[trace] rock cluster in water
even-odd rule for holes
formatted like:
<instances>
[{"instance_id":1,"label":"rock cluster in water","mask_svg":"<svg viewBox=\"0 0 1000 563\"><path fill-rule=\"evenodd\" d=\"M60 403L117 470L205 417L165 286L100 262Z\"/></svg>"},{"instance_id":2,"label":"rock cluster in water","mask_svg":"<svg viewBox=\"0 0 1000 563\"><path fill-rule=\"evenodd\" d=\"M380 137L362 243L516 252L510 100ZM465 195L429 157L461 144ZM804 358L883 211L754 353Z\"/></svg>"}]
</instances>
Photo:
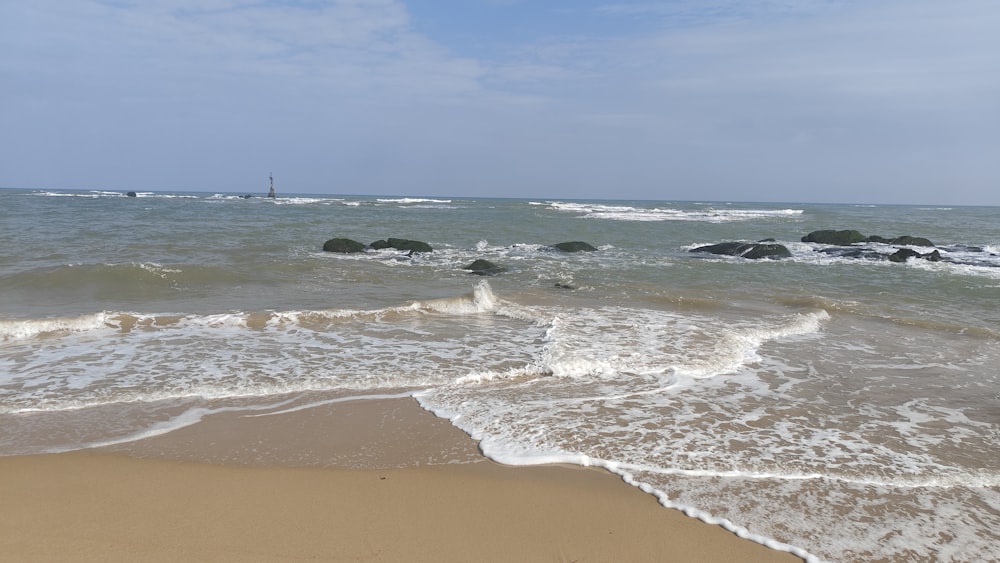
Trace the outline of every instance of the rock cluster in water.
<instances>
[{"instance_id":1,"label":"rock cluster in water","mask_svg":"<svg viewBox=\"0 0 1000 563\"><path fill-rule=\"evenodd\" d=\"M423 253L432 252L433 248L428 243L421 241L397 238L391 238L380 240L367 244L348 238L339 237L327 240L323 245L323 251L337 253L362 253L372 250L379 250L391 248L397 250L408 251L410 257L416 253ZM505 272L507 268L484 259L478 259L462 268L476 275L490 276ZM599 249L585 242L579 241L571 241L554 244L550 248L564 252L593 252ZM572 287L556 284L557 286L572 290Z\"/></svg>"},{"instance_id":2,"label":"rock cluster in water","mask_svg":"<svg viewBox=\"0 0 1000 563\"><path fill-rule=\"evenodd\" d=\"M943 260L940 252L930 240L924 237L900 236L889 238L876 235L867 236L856 230L816 230L802 237L801 241L825 245L815 251L840 257L905 262L911 258L939 261ZM788 248L772 239L764 239L756 242L736 241L700 246L689 252L734 256L747 259L779 259L793 256ZM409 252L408 256L434 251L427 242L397 238L390 238L366 244L349 238L334 238L326 241L323 246L324 251L338 253L359 253L390 248ZM483 259L478 259L462 268L476 275L494 275L508 271L505 267ZM580 240L553 244L547 248L569 253L598 251L596 247ZM898 248L895 252L888 254L869 247L857 246L862 243L875 243L908 247L926 247L934 249L925 253L908 248Z\"/></svg>"},{"instance_id":3,"label":"rock cluster in water","mask_svg":"<svg viewBox=\"0 0 1000 563\"><path fill-rule=\"evenodd\" d=\"M942 260L939 250L935 249L925 254L909 248L901 248L889 255L870 248L854 246L863 243L877 243L889 245L927 247L934 248L935 244L925 237L901 236L890 238L874 235L867 236L856 230L816 230L802 237L800 241L828 245L816 251L840 257L885 260L896 262L904 262L910 258L918 258L934 261ZM749 259L777 259L791 257L790 251L783 245L775 243L773 238L755 242L726 242L694 248L689 252L702 252L723 255L736 256Z\"/></svg>"},{"instance_id":4,"label":"rock cluster in water","mask_svg":"<svg viewBox=\"0 0 1000 563\"><path fill-rule=\"evenodd\" d=\"M736 256L749 259L759 259L764 258L775 259L791 257L790 251L783 245L768 241L755 242L757 243L737 242L727 242L694 248L689 252L705 252L715 254Z\"/></svg>"},{"instance_id":5,"label":"rock cluster in water","mask_svg":"<svg viewBox=\"0 0 1000 563\"><path fill-rule=\"evenodd\" d=\"M924 237L901 236L892 238L888 238L876 235L866 236L855 230L818 230L810 233L801 238L802 242L811 242L830 245L847 246L863 242L913 246L919 246L934 247L934 243Z\"/></svg>"},{"instance_id":6,"label":"rock cluster in water","mask_svg":"<svg viewBox=\"0 0 1000 563\"><path fill-rule=\"evenodd\" d=\"M398 250L408 251L412 253L425 253L434 251L427 242L406 239L394 238L390 238L383 240L378 240L366 245L358 241L347 238L334 238L326 241L323 246L323 250L328 252L343 253L360 253L369 250L378 250L390 248Z\"/></svg>"},{"instance_id":7,"label":"rock cluster in water","mask_svg":"<svg viewBox=\"0 0 1000 563\"><path fill-rule=\"evenodd\" d=\"M811 242L829 246L816 251L840 257L879 260L887 260L900 263L905 262L910 258L919 258L931 261L939 261L943 258L937 248L925 254L909 248L901 248L890 254L886 254L874 249L853 246L862 243L876 243L889 245L927 247L934 248L935 244L927 238L906 235L889 238L876 235L865 235L855 230L821 230L812 232L801 238L802 242Z\"/></svg>"}]
</instances>

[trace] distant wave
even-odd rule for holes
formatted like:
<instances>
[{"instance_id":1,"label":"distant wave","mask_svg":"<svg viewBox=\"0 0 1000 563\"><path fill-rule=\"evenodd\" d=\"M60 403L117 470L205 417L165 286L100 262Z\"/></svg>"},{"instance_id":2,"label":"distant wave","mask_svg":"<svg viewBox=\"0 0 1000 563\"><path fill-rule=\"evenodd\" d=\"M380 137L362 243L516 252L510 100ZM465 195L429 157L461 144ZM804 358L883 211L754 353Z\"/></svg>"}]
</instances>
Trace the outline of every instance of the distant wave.
<instances>
[{"instance_id":1,"label":"distant wave","mask_svg":"<svg viewBox=\"0 0 1000 563\"><path fill-rule=\"evenodd\" d=\"M383 203L396 203L405 204L428 203L452 203L452 200L448 199L417 198L410 198L405 197L401 198L377 198L376 201Z\"/></svg>"},{"instance_id":2,"label":"distant wave","mask_svg":"<svg viewBox=\"0 0 1000 563\"><path fill-rule=\"evenodd\" d=\"M108 191L102 190L80 191L65 191L40 190L32 192L32 195L47 197L65 197L86 198L127 197L127 193L123 191ZM137 197L150 197L156 195L151 192L136 192Z\"/></svg>"},{"instance_id":3,"label":"distant wave","mask_svg":"<svg viewBox=\"0 0 1000 563\"><path fill-rule=\"evenodd\" d=\"M38 190L31 192L32 195L46 197L97 198L123 198L128 197L127 193L136 193L135 197L144 198L187 199L200 199L205 196L197 194L165 193L145 191L123 191L101 190L77 191Z\"/></svg>"},{"instance_id":4,"label":"distant wave","mask_svg":"<svg viewBox=\"0 0 1000 563\"><path fill-rule=\"evenodd\" d=\"M291 196L279 197L274 199L266 197L262 194L237 194L217 193L205 198L214 201L254 201L265 202L282 205L330 204L343 202L344 198Z\"/></svg>"},{"instance_id":5,"label":"distant wave","mask_svg":"<svg viewBox=\"0 0 1000 563\"><path fill-rule=\"evenodd\" d=\"M591 203L559 202L546 202L545 204L531 201L530 205L547 205L549 209L579 214L583 217L589 218L624 221L689 221L718 223L755 220L765 218L798 217L804 212L800 209L726 209L708 208L697 210L659 207L649 208Z\"/></svg>"}]
</instances>

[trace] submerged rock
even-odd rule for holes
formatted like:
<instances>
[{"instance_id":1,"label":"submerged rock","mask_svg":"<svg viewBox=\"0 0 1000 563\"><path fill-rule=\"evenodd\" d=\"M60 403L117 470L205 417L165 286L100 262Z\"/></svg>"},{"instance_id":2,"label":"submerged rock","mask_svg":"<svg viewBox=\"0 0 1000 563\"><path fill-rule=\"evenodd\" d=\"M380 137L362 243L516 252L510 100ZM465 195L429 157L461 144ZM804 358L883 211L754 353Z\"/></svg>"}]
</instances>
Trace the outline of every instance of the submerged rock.
<instances>
[{"instance_id":1,"label":"submerged rock","mask_svg":"<svg viewBox=\"0 0 1000 563\"><path fill-rule=\"evenodd\" d=\"M802 242L812 242L822 244L826 244L844 246L862 242L867 242L867 238L857 230L818 230L808 234L801 238Z\"/></svg>"},{"instance_id":2,"label":"submerged rock","mask_svg":"<svg viewBox=\"0 0 1000 563\"><path fill-rule=\"evenodd\" d=\"M741 249L748 247L750 243L740 242L725 242L716 244L698 247L690 250L690 252L701 252L724 255L738 256Z\"/></svg>"},{"instance_id":3,"label":"submerged rock","mask_svg":"<svg viewBox=\"0 0 1000 563\"><path fill-rule=\"evenodd\" d=\"M387 248L392 248L398 250L404 250L418 253L433 252L432 248L428 243L420 241L396 238L389 238L386 240L378 240L370 244L371 249L379 250Z\"/></svg>"},{"instance_id":4,"label":"submerged rock","mask_svg":"<svg viewBox=\"0 0 1000 563\"><path fill-rule=\"evenodd\" d=\"M921 254L913 250L904 248L905 249L900 249L895 252L888 257L889 261L899 263L906 262L909 258L914 257L919 257Z\"/></svg>"},{"instance_id":5,"label":"submerged rock","mask_svg":"<svg viewBox=\"0 0 1000 563\"><path fill-rule=\"evenodd\" d=\"M915 237L907 235L889 238L878 235L866 236L855 230L818 230L810 233L802 238L802 242L810 242L841 246L847 246L858 243L865 242L913 246L925 246L932 247L936 245L925 237Z\"/></svg>"},{"instance_id":6,"label":"submerged rock","mask_svg":"<svg viewBox=\"0 0 1000 563\"><path fill-rule=\"evenodd\" d=\"M774 259L791 257L791 253L784 245L772 243L723 242L723 243L703 246L692 249L690 252L703 252L721 255L725 255L736 256L749 259L759 259L763 258Z\"/></svg>"},{"instance_id":7,"label":"submerged rock","mask_svg":"<svg viewBox=\"0 0 1000 563\"><path fill-rule=\"evenodd\" d=\"M323 246L323 250L327 252L344 253L358 253L366 251L366 245L360 242L346 238L334 238L326 241Z\"/></svg>"},{"instance_id":8,"label":"submerged rock","mask_svg":"<svg viewBox=\"0 0 1000 563\"><path fill-rule=\"evenodd\" d=\"M885 260L887 256L876 251L868 249L855 247L831 247L815 250L818 252L832 256L844 258L850 258L876 260Z\"/></svg>"},{"instance_id":9,"label":"submerged rock","mask_svg":"<svg viewBox=\"0 0 1000 563\"><path fill-rule=\"evenodd\" d=\"M572 241L568 242L563 242L552 245L555 248L561 251L571 253L584 251L589 252L597 251L597 248L585 242L579 241Z\"/></svg>"},{"instance_id":10,"label":"submerged rock","mask_svg":"<svg viewBox=\"0 0 1000 563\"><path fill-rule=\"evenodd\" d=\"M787 258L792 256L790 251L784 245L773 243L754 243L750 249L740 254L741 257L751 259L758 259L765 258L772 259Z\"/></svg>"},{"instance_id":11,"label":"submerged rock","mask_svg":"<svg viewBox=\"0 0 1000 563\"><path fill-rule=\"evenodd\" d=\"M914 237L906 235L906 236L897 237L891 240L891 244L902 245L931 247L936 246L931 241L923 237Z\"/></svg>"},{"instance_id":12,"label":"submerged rock","mask_svg":"<svg viewBox=\"0 0 1000 563\"><path fill-rule=\"evenodd\" d=\"M911 249L904 248L898 250L887 258L891 261L899 263L905 262L910 258L920 258L935 262L941 261L941 257L940 252L936 249L931 252L923 254Z\"/></svg>"},{"instance_id":13,"label":"submerged rock","mask_svg":"<svg viewBox=\"0 0 1000 563\"><path fill-rule=\"evenodd\" d=\"M506 271L506 268L503 267L484 259L478 259L463 268L465 270L469 270L471 274L488 276L495 275Z\"/></svg>"},{"instance_id":14,"label":"submerged rock","mask_svg":"<svg viewBox=\"0 0 1000 563\"><path fill-rule=\"evenodd\" d=\"M890 254L883 253L874 248L860 248L852 245L861 242L884 244L888 245L934 247L934 243L923 237L915 237L907 235L890 238L877 235L864 236L860 232L853 230L834 231L830 230L821 230L812 232L802 238L802 242L812 242L830 245L835 248L824 248L815 250L828 254L848 258L855 258L879 260L887 260L898 263L905 262L910 258L915 257L921 258L931 261L941 261L942 257L937 250L924 254L908 248L897 249L894 253Z\"/></svg>"}]
</instances>

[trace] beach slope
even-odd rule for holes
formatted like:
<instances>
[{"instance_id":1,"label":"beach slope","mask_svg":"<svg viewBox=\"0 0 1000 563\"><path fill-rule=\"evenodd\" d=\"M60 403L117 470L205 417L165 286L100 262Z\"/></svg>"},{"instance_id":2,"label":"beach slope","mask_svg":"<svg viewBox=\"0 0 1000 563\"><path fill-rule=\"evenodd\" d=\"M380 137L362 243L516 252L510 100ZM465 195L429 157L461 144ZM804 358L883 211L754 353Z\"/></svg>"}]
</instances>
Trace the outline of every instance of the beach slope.
<instances>
[{"instance_id":1,"label":"beach slope","mask_svg":"<svg viewBox=\"0 0 1000 563\"><path fill-rule=\"evenodd\" d=\"M437 561L798 561L794 556L774 551L660 506L655 499L602 470L567 466L506 467L484 459L468 463L361 469L217 464L157 458L139 458L113 452L76 452L0 458L0 552L11 561ZM418 418L432 425L440 421L407 400L353 405L352 409L392 409L394 420ZM401 419L397 414L401 408L409 414Z\"/></svg>"}]
</instances>

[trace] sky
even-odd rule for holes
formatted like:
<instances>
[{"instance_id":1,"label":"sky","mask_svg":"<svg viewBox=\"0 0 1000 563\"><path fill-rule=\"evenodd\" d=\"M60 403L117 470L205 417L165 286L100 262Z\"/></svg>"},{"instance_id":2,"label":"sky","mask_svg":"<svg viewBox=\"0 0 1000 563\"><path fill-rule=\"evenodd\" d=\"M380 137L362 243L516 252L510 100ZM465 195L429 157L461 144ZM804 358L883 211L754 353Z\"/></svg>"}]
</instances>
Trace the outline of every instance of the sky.
<instances>
[{"instance_id":1,"label":"sky","mask_svg":"<svg viewBox=\"0 0 1000 563\"><path fill-rule=\"evenodd\" d=\"M0 187L265 193L272 172L278 193L298 193L703 201L1000 205L1000 1L987 0L335 0L24 0L0 2Z\"/></svg>"}]
</instances>

